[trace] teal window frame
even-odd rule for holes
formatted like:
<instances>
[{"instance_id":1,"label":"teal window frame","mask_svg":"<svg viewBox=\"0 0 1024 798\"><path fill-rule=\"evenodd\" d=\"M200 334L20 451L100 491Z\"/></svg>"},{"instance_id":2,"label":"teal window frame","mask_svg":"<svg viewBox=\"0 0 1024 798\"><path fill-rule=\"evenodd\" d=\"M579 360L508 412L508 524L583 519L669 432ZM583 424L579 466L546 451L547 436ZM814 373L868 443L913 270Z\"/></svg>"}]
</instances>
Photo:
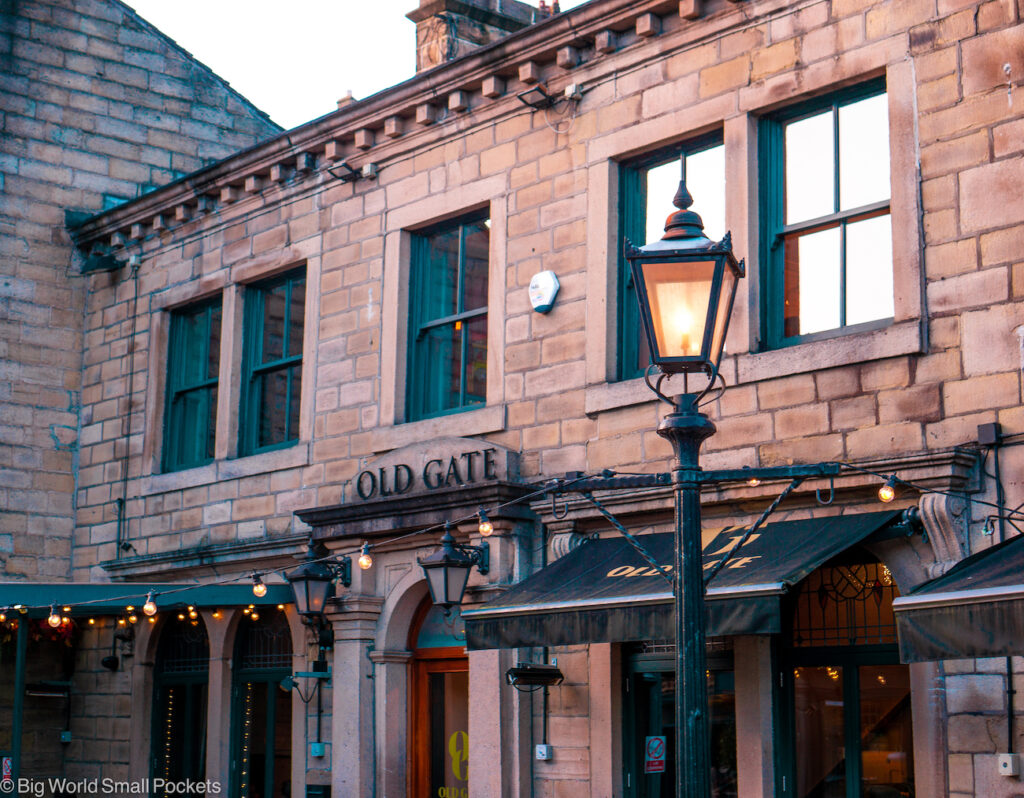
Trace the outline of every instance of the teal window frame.
<instances>
[{"instance_id":1,"label":"teal window frame","mask_svg":"<svg viewBox=\"0 0 1024 798\"><path fill-rule=\"evenodd\" d=\"M785 125L833 109L833 138L838 145L838 108L888 92L883 77L800 103L761 118L758 127L759 198L761 226L760 258L763 289L760 293L761 331L759 350L763 351L888 327L894 320L890 317L850 325L846 325L846 250L845 231L848 224L881 215L891 215L891 196L886 200L787 225L785 221L786 184L785 177ZM840 324L837 328L801 335L785 335L785 237L837 225L840 230ZM834 208L839 208L839 147L835 145L833 170L835 191Z\"/></svg>"},{"instance_id":2,"label":"teal window frame","mask_svg":"<svg viewBox=\"0 0 1024 798\"><path fill-rule=\"evenodd\" d=\"M649 169L679 160L681 176L685 176L685 158L718 146L723 146L724 140L722 132L718 131L655 151L619 165L619 245L617 249L617 354L615 379L619 381L642 377L645 369L639 365L641 352L646 345L642 331L638 304L631 270L624 256L623 242L627 239L637 246L647 243L646 238L646 199L647 195L646 174Z\"/></svg>"},{"instance_id":3,"label":"teal window frame","mask_svg":"<svg viewBox=\"0 0 1024 798\"><path fill-rule=\"evenodd\" d=\"M194 375L189 373L190 364L210 364L211 341L216 340L218 351L216 361L219 365L219 349L223 319L221 298L213 299L171 312L167 362L166 411L164 415L164 443L162 457L162 471L169 472L201 466L213 461L216 432L216 407L218 396L219 374ZM215 324L216 336L212 333Z\"/></svg>"},{"instance_id":4,"label":"teal window frame","mask_svg":"<svg viewBox=\"0 0 1024 798\"><path fill-rule=\"evenodd\" d=\"M262 282L246 285L244 303L242 378L241 403L239 421L239 454L245 456L284 448L294 445L298 440L298 422L292 430L293 402L301 402L302 341L305 333L305 313L303 313L303 326L295 337L292 333L292 294L297 284L306 282L306 268L300 268ZM260 442L261 396L261 383L266 376L282 372L286 375L285 407L284 412L285 433L283 440L264 443ZM265 297L271 291L281 286L285 286L282 357L264 360ZM299 351L295 353L288 350L293 337L299 340ZM299 391L293 391L295 373L299 374Z\"/></svg>"},{"instance_id":5,"label":"teal window frame","mask_svg":"<svg viewBox=\"0 0 1024 798\"><path fill-rule=\"evenodd\" d=\"M487 399L477 400L468 395L469 348L470 322L487 318L488 306L465 309L466 239L471 226L489 220L488 212L480 211L412 235L406 393L406 421L413 421L453 414L485 406ZM435 270L440 264L432 256L431 239L457 229L459 234L458 271L455 288L457 303L455 314L439 314L429 306L430 287L438 282ZM449 406L443 400L447 362L439 362L427 352L428 334L447 327L462 333L458 350L459 388L456 404Z\"/></svg>"}]
</instances>

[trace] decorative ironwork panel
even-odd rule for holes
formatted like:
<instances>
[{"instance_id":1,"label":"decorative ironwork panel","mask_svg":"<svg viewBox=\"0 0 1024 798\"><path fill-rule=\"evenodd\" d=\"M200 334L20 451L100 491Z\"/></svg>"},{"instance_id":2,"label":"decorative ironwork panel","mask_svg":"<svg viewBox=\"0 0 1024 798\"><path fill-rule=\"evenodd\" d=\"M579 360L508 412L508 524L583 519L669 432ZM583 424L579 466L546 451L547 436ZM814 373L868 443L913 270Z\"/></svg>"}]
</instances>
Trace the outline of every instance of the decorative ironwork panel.
<instances>
[{"instance_id":1,"label":"decorative ironwork panel","mask_svg":"<svg viewBox=\"0 0 1024 798\"><path fill-rule=\"evenodd\" d=\"M284 612L278 611L269 616L254 620L248 617L243 619L239 634L237 665L244 669L292 668L292 656L291 633Z\"/></svg>"},{"instance_id":2,"label":"decorative ironwork panel","mask_svg":"<svg viewBox=\"0 0 1024 798\"><path fill-rule=\"evenodd\" d=\"M209 671L209 646L207 634L202 621L198 619L186 620L171 618L164 624L158 645L155 665L157 674L201 674Z\"/></svg>"},{"instance_id":3,"label":"decorative ironwork panel","mask_svg":"<svg viewBox=\"0 0 1024 798\"><path fill-rule=\"evenodd\" d=\"M893 611L893 599L899 595L894 579L886 566L876 561L825 566L812 573L801 585L797 593L793 621L793 644L798 647L877 644L892 644L897 642L895 617Z\"/></svg>"}]
</instances>

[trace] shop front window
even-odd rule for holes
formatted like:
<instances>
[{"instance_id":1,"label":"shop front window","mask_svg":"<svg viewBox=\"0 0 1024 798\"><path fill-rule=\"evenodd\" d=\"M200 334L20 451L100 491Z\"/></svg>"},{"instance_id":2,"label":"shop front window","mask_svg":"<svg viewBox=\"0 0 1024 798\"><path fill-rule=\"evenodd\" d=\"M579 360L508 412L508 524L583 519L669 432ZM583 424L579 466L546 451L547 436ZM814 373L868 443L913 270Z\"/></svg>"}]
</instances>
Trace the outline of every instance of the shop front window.
<instances>
[{"instance_id":1,"label":"shop front window","mask_svg":"<svg viewBox=\"0 0 1024 798\"><path fill-rule=\"evenodd\" d=\"M795 599L787 669L792 698L788 720L792 750L786 770L792 773L792 791L785 784L782 794L806 798L913 798L913 755L909 669L898 661L892 601L898 592L891 575L881 563L845 558L818 569L802 584Z\"/></svg>"},{"instance_id":2,"label":"shop front window","mask_svg":"<svg viewBox=\"0 0 1024 798\"><path fill-rule=\"evenodd\" d=\"M234 657L233 718L232 795L236 798L288 798L291 794L291 707L292 693L281 688L280 682L292 673L292 653L290 629L284 612L268 610L267 615L253 621L250 615L242 619Z\"/></svg>"},{"instance_id":3,"label":"shop front window","mask_svg":"<svg viewBox=\"0 0 1024 798\"><path fill-rule=\"evenodd\" d=\"M155 662L153 728L151 758L151 773L154 780L161 779L165 784L204 780L207 736L207 702L209 659L209 643L202 620L179 619L171 617L165 623L160 635ZM158 796L167 794L159 791Z\"/></svg>"},{"instance_id":4,"label":"shop front window","mask_svg":"<svg viewBox=\"0 0 1024 798\"><path fill-rule=\"evenodd\" d=\"M417 614L410 638L413 655L411 677L412 722L410 732L410 797L415 798L468 798L468 780L469 738L468 734L469 696L468 660L465 654L465 636L462 621L456 608L449 618L428 600Z\"/></svg>"},{"instance_id":5,"label":"shop front window","mask_svg":"<svg viewBox=\"0 0 1024 798\"><path fill-rule=\"evenodd\" d=\"M674 709L675 697L675 644L651 641L632 646L626 653L624 762L625 766L624 795L628 798L672 798L675 794L675 770L673 754L675 746ZM710 749L712 768L712 798L738 798L734 673L731 647L726 642L710 641L708 648L708 694L710 718ZM665 754L661 759L657 755L662 749Z\"/></svg>"}]
</instances>

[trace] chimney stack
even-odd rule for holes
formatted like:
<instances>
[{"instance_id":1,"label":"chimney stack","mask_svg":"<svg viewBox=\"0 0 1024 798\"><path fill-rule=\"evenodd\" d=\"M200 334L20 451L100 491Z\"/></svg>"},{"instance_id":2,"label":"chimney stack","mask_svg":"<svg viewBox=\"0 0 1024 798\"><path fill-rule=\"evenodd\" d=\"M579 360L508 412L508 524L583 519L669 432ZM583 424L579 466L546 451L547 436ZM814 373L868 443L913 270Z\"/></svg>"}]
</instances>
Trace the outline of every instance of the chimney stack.
<instances>
[{"instance_id":1,"label":"chimney stack","mask_svg":"<svg viewBox=\"0 0 1024 798\"><path fill-rule=\"evenodd\" d=\"M520 0L420 0L420 7L406 15L416 24L417 49L416 64L417 73L457 58L479 47L487 45L533 23L547 14L541 14L538 9Z\"/></svg>"}]
</instances>

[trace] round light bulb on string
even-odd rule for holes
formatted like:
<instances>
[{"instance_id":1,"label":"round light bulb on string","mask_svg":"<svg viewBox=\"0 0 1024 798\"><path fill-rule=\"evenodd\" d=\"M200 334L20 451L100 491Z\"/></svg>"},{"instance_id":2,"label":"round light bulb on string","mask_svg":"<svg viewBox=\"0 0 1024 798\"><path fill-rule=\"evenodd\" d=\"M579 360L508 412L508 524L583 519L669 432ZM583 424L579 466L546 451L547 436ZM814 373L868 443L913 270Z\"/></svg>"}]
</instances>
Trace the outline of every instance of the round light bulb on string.
<instances>
[{"instance_id":1,"label":"round light bulb on string","mask_svg":"<svg viewBox=\"0 0 1024 798\"><path fill-rule=\"evenodd\" d=\"M259 573L254 573L252 576L252 591L255 596L259 598L265 597L267 593L267 587L263 581Z\"/></svg>"},{"instance_id":2,"label":"round light bulb on string","mask_svg":"<svg viewBox=\"0 0 1024 798\"><path fill-rule=\"evenodd\" d=\"M748 479L746 484L750 487L757 487L761 485L761 480L755 477L751 477L753 478Z\"/></svg>"},{"instance_id":3,"label":"round light bulb on string","mask_svg":"<svg viewBox=\"0 0 1024 798\"><path fill-rule=\"evenodd\" d=\"M155 602L153 593L149 592L143 607L144 615L152 617L157 613L157 606Z\"/></svg>"},{"instance_id":4,"label":"round light bulb on string","mask_svg":"<svg viewBox=\"0 0 1024 798\"><path fill-rule=\"evenodd\" d=\"M56 628L60 626L61 622L61 616L57 612L56 606L51 606L47 621L48 625L52 628Z\"/></svg>"},{"instance_id":5,"label":"round light bulb on string","mask_svg":"<svg viewBox=\"0 0 1024 798\"><path fill-rule=\"evenodd\" d=\"M219 609L215 609L212 614L213 619L218 620L222 619L222 614L220 610Z\"/></svg>"},{"instance_id":6,"label":"round light bulb on string","mask_svg":"<svg viewBox=\"0 0 1024 798\"><path fill-rule=\"evenodd\" d=\"M90 618L88 619L88 623L90 626L94 626L96 622L95 619L96 618Z\"/></svg>"},{"instance_id":7,"label":"round light bulb on string","mask_svg":"<svg viewBox=\"0 0 1024 798\"><path fill-rule=\"evenodd\" d=\"M194 620L198 618L198 614L196 610L193 609L188 612L188 616L189 618Z\"/></svg>"},{"instance_id":8,"label":"round light bulb on string","mask_svg":"<svg viewBox=\"0 0 1024 798\"><path fill-rule=\"evenodd\" d=\"M128 622L131 624L136 624L138 620L138 616L134 613L133 613L128 616Z\"/></svg>"},{"instance_id":9,"label":"round light bulb on string","mask_svg":"<svg viewBox=\"0 0 1024 798\"><path fill-rule=\"evenodd\" d=\"M255 611L250 612L250 616L253 621L257 621L259 618L259 613Z\"/></svg>"},{"instance_id":10,"label":"round light bulb on string","mask_svg":"<svg viewBox=\"0 0 1024 798\"><path fill-rule=\"evenodd\" d=\"M896 493L895 489L896 483L896 478L894 475L889 477L885 484L880 487L878 491L878 497L881 502L886 503L890 503L895 499Z\"/></svg>"},{"instance_id":11,"label":"round light bulb on string","mask_svg":"<svg viewBox=\"0 0 1024 798\"><path fill-rule=\"evenodd\" d=\"M493 533L494 529L492 522L489 519L485 511L482 507L478 513L479 521L478 530L481 536L488 537Z\"/></svg>"},{"instance_id":12,"label":"round light bulb on string","mask_svg":"<svg viewBox=\"0 0 1024 798\"><path fill-rule=\"evenodd\" d=\"M357 561L359 566L363 570L367 570L373 566L373 559L370 553L370 545L368 542L364 542L362 546L361 553Z\"/></svg>"},{"instance_id":13,"label":"round light bulb on string","mask_svg":"<svg viewBox=\"0 0 1024 798\"><path fill-rule=\"evenodd\" d=\"M186 617L184 613L179 613L177 617L179 621L184 621Z\"/></svg>"},{"instance_id":14,"label":"round light bulb on string","mask_svg":"<svg viewBox=\"0 0 1024 798\"><path fill-rule=\"evenodd\" d=\"M6 612L0 611L0 623L6 622L7 619Z\"/></svg>"},{"instance_id":15,"label":"round light bulb on string","mask_svg":"<svg viewBox=\"0 0 1024 798\"><path fill-rule=\"evenodd\" d=\"M71 610L71 606L65 606L62 608L62 612L66 614L70 614Z\"/></svg>"}]
</instances>

